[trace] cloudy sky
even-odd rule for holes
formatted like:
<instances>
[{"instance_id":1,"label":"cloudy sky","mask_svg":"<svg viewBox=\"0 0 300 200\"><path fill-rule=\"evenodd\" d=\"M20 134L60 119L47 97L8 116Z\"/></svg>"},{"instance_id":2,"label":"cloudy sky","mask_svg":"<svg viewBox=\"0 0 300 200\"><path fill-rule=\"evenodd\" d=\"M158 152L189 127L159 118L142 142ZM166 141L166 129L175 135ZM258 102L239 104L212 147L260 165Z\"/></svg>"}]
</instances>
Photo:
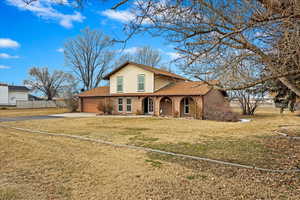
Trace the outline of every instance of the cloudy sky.
<instances>
[{"instance_id":1,"label":"cloudy sky","mask_svg":"<svg viewBox=\"0 0 300 200\"><path fill-rule=\"evenodd\" d=\"M122 9L117 11L113 11L109 9L114 3L113 1L106 1L106 3L99 2L87 5L84 9L75 9L71 6L63 6L52 0L40 0L33 4L28 5L24 4L22 0L0 0L0 25L1 29L0 34L0 82L12 84L21 84L27 76L28 69L33 66L37 66L41 67L46 66L53 70L58 69L69 71L68 67L64 65L63 48L64 43L67 39L78 35L82 29L88 26L93 29L97 29L101 30L106 34L117 39L124 39L125 37L122 31L123 25L133 17L126 7L122 7ZM162 38L152 38L147 35L138 35L129 41L124 51L131 53L140 47L147 45L161 51L165 63L171 60L177 55L172 48L172 46L167 44ZM116 49L123 48L120 46L115 46Z\"/></svg>"}]
</instances>

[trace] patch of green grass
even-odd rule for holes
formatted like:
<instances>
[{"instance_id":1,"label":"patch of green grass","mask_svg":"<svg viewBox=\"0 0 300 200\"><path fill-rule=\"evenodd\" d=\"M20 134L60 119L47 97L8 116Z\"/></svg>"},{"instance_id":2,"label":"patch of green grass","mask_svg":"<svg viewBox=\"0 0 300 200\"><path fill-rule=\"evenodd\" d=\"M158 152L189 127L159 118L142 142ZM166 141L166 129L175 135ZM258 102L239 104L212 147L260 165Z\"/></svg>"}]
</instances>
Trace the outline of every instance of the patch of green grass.
<instances>
[{"instance_id":1,"label":"patch of green grass","mask_svg":"<svg viewBox=\"0 0 300 200\"><path fill-rule=\"evenodd\" d=\"M170 155L163 154L159 153L152 152L148 152L147 155L150 159L159 160L165 161L169 161L177 159L177 157Z\"/></svg>"},{"instance_id":2,"label":"patch of green grass","mask_svg":"<svg viewBox=\"0 0 300 200\"><path fill-rule=\"evenodd\" d=\"M157 141L160 139L158 138L148 137L144 135L136 135L136 136L129 138L130 144L136 145L139 146L144 146L152 143L153 142Z\"/></svg>"},{"instance_id":3,"label":"patch of green grass","mask_svg":"<svg viewBox=\"0 0 300 200\"><path fill-rule=\"evenodd\" d=\"M124 131L118 132L118 134L123 135L138 135L142 134L142 131L152 130L148 128L125 128Z\"/></svg>"},{"instance_id":4,"label":"patch of green grass","mask_svg":"<svg viewBox=\"0 0 300 200\"><path fill-rule=\"evenodd\" d=\"M98 123L86 123L86 126L93 127L99 129L116 129L121 127L115 126L111 126L101 125Z\"/></svg>"},{"instance_id":5,"label":"patch of green grass","mask_svg":"<svg viewBox=\"0 0 300 200\"><path fill-rule=\"evenodd\" d=\"M161 161L160 163L159 161L146 159L145 162L147 162L152 163L150 164L154 167L158 167L159 169L162 165Z\"/></svg>"},{"instance_id":6,"label":"patch of green grass","mask_svg":"<svg viewBox=\"0 0 300 200\"><path fill-rule=\"evenodd\" d=\"M143 146L155 149L177 153L195 156L204 157L243 164L254 165L266 165L271 164L267 156L268 152L267 148L261 143L257 141L253 140L242 140L232 141L220 140L218 141L208 141L201 143L188 143L184 142L176 143L152 143L146 142ZM152 159L164 160L169 161L174 161L179 160L173 156L160 155L155 153L148 153L148 156Z\"/></svg>"},{"instance_id":7,"label":"patch of green grass","mask_svg":"<svg viewBox=\"0 0 300 200\"><path fill-rule=\"evenodd\" d=\"M17 193L16 189L10 188L3 188L1 189L0 187L0 200L16 200L17 198Z\"/></svg>"}]
</instances>

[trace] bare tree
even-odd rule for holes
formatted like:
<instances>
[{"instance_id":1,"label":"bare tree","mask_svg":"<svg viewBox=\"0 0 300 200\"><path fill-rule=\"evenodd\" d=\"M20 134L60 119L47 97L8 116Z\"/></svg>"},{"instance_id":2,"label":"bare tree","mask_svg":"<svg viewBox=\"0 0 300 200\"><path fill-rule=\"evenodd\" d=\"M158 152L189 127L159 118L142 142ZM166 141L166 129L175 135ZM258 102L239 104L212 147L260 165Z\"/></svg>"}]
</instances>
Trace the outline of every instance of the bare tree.
<instances>
[{"instance_id":1,"label":"bare tree","mask_svg":"<svg viewBox=\"0 0 300 200\"><path fill-rule=\"evenodd\" d=\"M267 83L258 84L253 87L239 90L234 90L228 91L229 96L228 100L231 102L236 100L240 106L243 115L253 115L257 109L264 101L265 95L269 89ZM246 60L240 64L239 69L240 70L238 74L236 74L235 68L230 68L224 69L222 74L217 73L217 75L226 88L234 88L245 83L244 81L244 77L253 77L257 73L257 69L251 67L252 65L251 60ZM211 78L215 75L215 73L211 74L204 73L204 76L207 76L208 78L203 77L203 79L209 80ZM199 74L200 77L203 74Z\"/></svg>"},{"instance_id":2,"label":"bare tree","mask_svg":"<svg viewBox=\"0 0 300 200\"><path fill-rule=\"evenodd\" d=\"M74 81L74 77L71 74L60 71L55 70L52 74L49 71L47 67L40 68L36 67L32 67L29 71L29 74L30 78L26 80L24 80L24 84L28 86L34 91L38 91L43 93L47 98L47 100L52 100L54 96L55 97L62 93L66 90L72 85Z\"/></svg>"},{"instance_id":3,"label":"bare tree","mask_svg":"<svg viewBox=\"0 0 300 200\"><path fill-rule=\"evenodd\" d=\"M114 57L114 51L109 50L113 43L110 38L99 31L87 29L82 30L82 34L77 36L76 38L71 39L65 43L64 48L64 53L65 57L66 65L71 67L73 71L76 75L83 85L85 90L88 90L99 86L105 74L110 68L110 64Z\"/></svg>"},{"instance_id":4,"label":"bare tree","mask_svg":"<svg viewBox=\"0 0 300 200\"><path fill-rule=\"evenodd\" d=\"M243 0L239 1L233 0L220 1L202 0L147 0L145 1L137 1L132 10L136 17L128 26L129 36L141 32L149 32L154 36L164 36L171 42L177 44L176 48L183 58L187 60L188 65L185 66L190 68L190 64L199 63L198 67L200 69L190 70L195 78L201 78L197 74L203 66L209 66L208 73L221 74L229 68L234 69L235 73L240 76L240 71L241 63L245 61L252 63L252 68L256 69L257 73L250 77L243 76L243 84L227 89L243 89L251 87L271 79L278 79L290 89L300 96L300 90L298 86L288 80L286 76L300 74L300 63L299 59L300 43L299 18L300 3L296 0ZM288 63L292 58L296 66L293 70L287 67ZM115 9L129 1L124 0L115 5ZM283 40L286 42L280 44L279 40Z\"/></svg>"},{"instance_id":5,"label":"bare tree","mask_svg":"<svg viewBox=\"0 0 300 200\"><path fill-rule=\"evenodd\" d=\"M148 65L154 67L159 67L161 64L161 60L162 60L160 51L158 50L156 50L149 46L146 46L138 48L137 49L134 53L126 53L120 56L120 57L117 62L119 64L121 64L127 61L130 61L135 62L141 64Z\"/></svg>"},{"instance_id":6,"label":"bare tree","mask_svg":"<svg viewBox=\"0 0 300 200\"><path fill-rule=\"evenodd\" d=\"M159 51L157 50L155 50L149 46L144 46L146 47L139 48L135 54L133 56L134 61L138 63L147 65L152 66L159 66L159 65L161 61L161 56Z\"/></svg>"},{"instance_id":7,"label":"bare tree","mask_svg":"<svg viewBox=\"0 0 300 200\"><path fill-rule=\"evenodd\" d=\"M257 88L257 85L256 88L248 88L248 89L232 91L231 94L231 96L232 100L236 100L239 102L241 110L243 115L254 115L255 112L260 105L264 102L264 98L266 91L267 90L262 90L262 88Z\"/></svg>"}]
</instances>

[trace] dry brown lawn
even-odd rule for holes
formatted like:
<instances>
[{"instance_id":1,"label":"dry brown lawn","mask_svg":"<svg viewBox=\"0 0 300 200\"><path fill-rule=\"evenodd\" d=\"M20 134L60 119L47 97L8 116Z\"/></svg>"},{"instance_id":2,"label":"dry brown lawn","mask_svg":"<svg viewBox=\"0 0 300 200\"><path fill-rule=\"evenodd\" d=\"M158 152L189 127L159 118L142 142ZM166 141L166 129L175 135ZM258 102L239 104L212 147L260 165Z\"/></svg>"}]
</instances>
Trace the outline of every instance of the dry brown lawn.
<instances>
[{"instance_id":1,"label":"dry brown lawn","mask_svg":"<svg viewBox=\"0 0 300 200\"><path fill-rule=\"evenodd\" d=\"M53 119L38 121L34 120L28 121L11 122L7 123L15 126L57 133L62 133L74 135L78 135L110 141L121 144L131 144L180 153L237 162L242 164L255 165L260 167L279 168L294 168L299 165L300 155L300 150L299 143L282 139L278 139L274 131L285 125L300 125L300 117L290 113L282 115L272 109L263 109L258 112L249 123L221 122L202 120L173 119L159 118L128 118L112 117L76 118ZM295 129L300 130L300 127L294 126ZM291 145L293 148L286 148ZM292 155L292 159L288 158Z\"/></svg>"},{"instance_id":2,"label":"dry brown lawn","mask_svg":"<svg viewBox=\"0 0 300 200\"><path fill-rule=\"evenodd\" d=\"M173 157L122 148L58 137L53 137L23 132L0 127L0 200L13 199L159 199L299 199L300 193L300 175L295 173L285 174L277 174L237 168ZM60 133L79 135L87 137L98 138L117 143L138 145L176 152L265 167L286 169L300 167L300 141L286 139L277 137L272 131L283 125L295 125L300 124L300 117L293 114L280 115L270 109L263 109L254 117L252 122L246 123L231 123L178 119L146 118L108 118L104 117L90 118L38 120L2 123L15 126ZM293 126L293 130L300 130Z\"/></svg>"},{"instance_id":3,"label":"dry brown lawn","mask_svg":"<svg viewBox=\"0 0 300 200\"><path fill-rule=\"evenodd\" d=\"M27 116L31 116L46 115L63 113L67 112L67 109L63 108L52 108L28 109L19 109L13 108L1 109L0 107L0 117L10 117Z\"/></svg>"},{"instance_id":4,"label":"dry brown lawn","mask_svg":"<svg viewBox=\"0 0 300 200\"><path fill-rule=\"evenodd\" d=\"M274 174L242 169L227 167L201 162L193 162L186 160L181 160L182 164L158 160L152 160L144 152L119 148L87 142L32 134L0 128L0 199L30 199L34 200L53 199L170 199L298 199L300 194L299 187L299 176L292 174Z\"/></svg>"}]
</instances>

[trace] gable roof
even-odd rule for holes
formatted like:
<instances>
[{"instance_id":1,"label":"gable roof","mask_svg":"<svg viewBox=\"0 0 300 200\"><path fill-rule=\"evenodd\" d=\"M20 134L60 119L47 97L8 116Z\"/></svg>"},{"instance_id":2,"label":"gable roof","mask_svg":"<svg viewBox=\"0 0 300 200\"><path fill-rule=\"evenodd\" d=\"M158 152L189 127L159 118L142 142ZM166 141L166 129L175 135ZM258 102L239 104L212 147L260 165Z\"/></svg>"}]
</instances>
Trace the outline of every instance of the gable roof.
<instances>
[{"instance_id":1,"label":"gable roof","mask_svg":"<svg viewBox=\"0 0 300 200\"><path fill-rule=\"evenodd\" d=\"M148 71L152 72L156 75L166 76L169 77L177 79L185 80L189 80L181 76L174 73L169 72L165 70L160 69L153 67L145 65L132 62L130 62L128 61L123 64L115 69L104 77L104 80L109 80L109 77L123 68L128 65L131 64L138 67Z\"/></svg>"},{"instance_id":2,"label":"gable roof","mask_svg":"<svg viewBox=\"0 0 300 200\"><path fill-rule=\"evenodd\" d=\"M182 82L178 82L172 83L152 93L118 93L110 94L109 87L110 86L99 87L79 94L78 96L81 97L97 97L112 96L110 97L119 96L174 96L178 95L182 96L189 95L206 95L213 87L204 82L200 81L180 81ZM218 82L216 81L211 81L210 85L211 84L215 84Z\"/></svg>"}]
</instances>

